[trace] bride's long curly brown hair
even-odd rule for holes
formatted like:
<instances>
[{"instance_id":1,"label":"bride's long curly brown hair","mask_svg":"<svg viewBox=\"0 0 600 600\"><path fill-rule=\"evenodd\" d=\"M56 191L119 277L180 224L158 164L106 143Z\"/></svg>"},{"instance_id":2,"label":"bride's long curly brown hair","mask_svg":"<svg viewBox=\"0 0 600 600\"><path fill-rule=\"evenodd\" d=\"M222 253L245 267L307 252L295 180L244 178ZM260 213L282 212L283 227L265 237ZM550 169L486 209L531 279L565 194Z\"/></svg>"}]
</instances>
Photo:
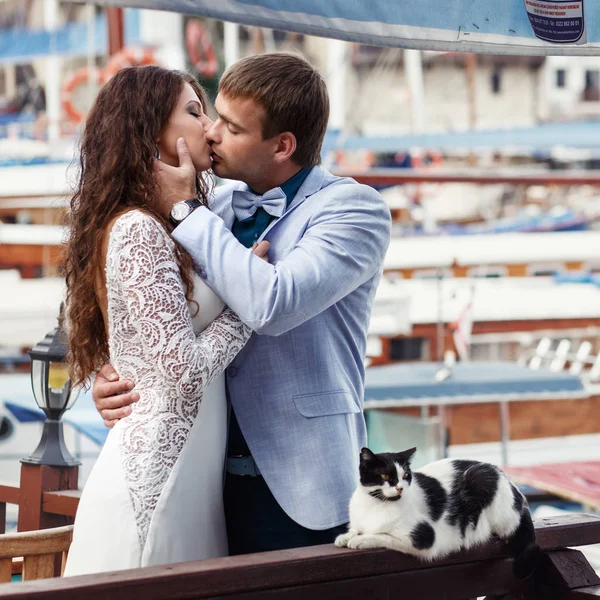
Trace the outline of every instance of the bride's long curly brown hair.
<instances>
[{"instance_id":1,"label":"bride's long curly brown hair","mask_svg":"<svg viewBox=\"0 0 600 600\"><path fill-rule=\"evenodd\" d=\"M97 294L98 274L104 282L103 245L108 226L115 217L131 209L140 209L150 214L170 232L173 226L157 210L157 187L153 175L153 163L157 148L156 141L164 131L186 83L191 85L206 111L208 103L207 96L200 85L191 75L155 66L123 68L102 88L87 118L80 145L80 170L77 188L71 200L65 254L70 351L69 370L73 385L86 384L88 377L110 358L105 324ZM176 257L188 300L193 296L192 263L190 256L176 243ZM209 183L198 175L198 190L200 198L206 201Z\"/></svg>"}]
</instances>

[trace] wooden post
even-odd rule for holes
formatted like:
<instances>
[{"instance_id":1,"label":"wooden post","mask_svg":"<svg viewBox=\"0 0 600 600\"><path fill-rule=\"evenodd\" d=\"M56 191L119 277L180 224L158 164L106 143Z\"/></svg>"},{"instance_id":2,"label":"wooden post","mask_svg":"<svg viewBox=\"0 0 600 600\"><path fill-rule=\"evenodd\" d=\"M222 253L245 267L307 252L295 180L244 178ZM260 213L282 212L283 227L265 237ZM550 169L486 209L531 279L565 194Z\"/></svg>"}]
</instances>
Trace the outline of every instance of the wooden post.
<instances>
[{"instance_id":1,"label":"wooden post","mask_svg":"<svg viewBox=\"0 0 600 600\"><path fill-rule=\"evenodd\" d=\"M72 524L73 518L64 516L43 512L43 493L49 491L76 490L78 482L78 466L61 468L44 465L35 465L22 463L20 482L20 495L17 531L29 531Z\"/></svg>"},{"instance_id":2,"label":"wooden post","mask_svg":"<svg viewBox=\"0 0 600 600\"><path fill-rule=\"evenodd\" d=\"M473 130L476 128L477 120L476 80L477 64L477 55L472 53L466 53L464 57L465 59L465 66L467 81L468 115L469 129Z\"/></svg>"},{"instance_id":3,"label":"wooden post","mask_svg":"<svg viewBox=\"0 0 600 600\"><path fill-rule=\"evenodd\" d=\"M536 600L553 600L561 598L572 598L590 596L594 596L599 589L600 579L585 557L580 551L569 549L561 549L547 554L543 558L542 562L534 574L535 592L529 597ZM582 590L580 594L576 594L577 590Z\"/></svg>"},{"instance_id":4,"label":"wooden post","mask_svg":"<svg viewBox=\"0 0 600 600\"><path fill-rule=\"evenodd\" d=\"M123 9L115 7L107 7L106 11L108 27L108 37L109 55L112 56L124 48L124 26Z\"/></svg>"}]
</instances>

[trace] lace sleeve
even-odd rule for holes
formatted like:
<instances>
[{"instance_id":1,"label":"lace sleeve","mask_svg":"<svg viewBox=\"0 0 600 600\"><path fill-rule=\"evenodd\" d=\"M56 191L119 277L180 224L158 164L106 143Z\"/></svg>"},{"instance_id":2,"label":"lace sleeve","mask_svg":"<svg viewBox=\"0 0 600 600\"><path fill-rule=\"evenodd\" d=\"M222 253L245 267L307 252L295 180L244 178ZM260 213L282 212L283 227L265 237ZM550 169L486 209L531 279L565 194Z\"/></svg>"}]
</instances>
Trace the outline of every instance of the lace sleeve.
<instances>
[{"instance_id":1,"label":"lace sleeve","mask_svg":"<svg viewBox=\"0 0 600 600\"><path fill-rule=\"evenodd\" d=\"M150 216L140 211L130 211L116 220L111 232L107 256L107 287L114 287L138 340L131 340L132 344L142 344L134 354L142 355L149 369L154 369L156 374L148 373L157 385L166 385L183 399L198 399L198 393L223 371L250 338L251 330L230 310L226 310L196 338L194 333L189 309L174 252L174 244L162 226Z\"/></svg>"}]
</instances>

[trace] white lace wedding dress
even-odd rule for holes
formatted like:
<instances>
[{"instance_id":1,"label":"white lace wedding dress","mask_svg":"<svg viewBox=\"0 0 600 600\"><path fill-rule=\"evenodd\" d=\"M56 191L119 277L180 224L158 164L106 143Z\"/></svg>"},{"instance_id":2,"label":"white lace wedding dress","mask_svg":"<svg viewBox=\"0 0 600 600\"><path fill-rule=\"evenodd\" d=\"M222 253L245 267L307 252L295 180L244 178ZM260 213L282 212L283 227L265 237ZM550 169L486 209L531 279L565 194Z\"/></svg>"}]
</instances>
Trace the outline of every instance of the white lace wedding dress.
<instances>
[{"instance_id":1,"label":"white lace wedding dress","mask_svg":"<svg viewBox=\"0 0 600 600\"><path fill-rule=\"evenodd\" d=\"M84 488L76 516L73 540L64 575L75 575L223 556L228 554L222 500L222 490L227 429L227 412L223 371L247 341L251 332L230 310L223 311L223 304L199 278L195 279L194 298L199 306L193 319L194 306L188 307L174 254L174 243L157 221L141 211L130 211L116 220L111 232L107 253L106 279L109 322L109 339L111 362L121 377L133 379L140 396L131 415L121 420L111 431Z\"/></svg>"}]
</instances>

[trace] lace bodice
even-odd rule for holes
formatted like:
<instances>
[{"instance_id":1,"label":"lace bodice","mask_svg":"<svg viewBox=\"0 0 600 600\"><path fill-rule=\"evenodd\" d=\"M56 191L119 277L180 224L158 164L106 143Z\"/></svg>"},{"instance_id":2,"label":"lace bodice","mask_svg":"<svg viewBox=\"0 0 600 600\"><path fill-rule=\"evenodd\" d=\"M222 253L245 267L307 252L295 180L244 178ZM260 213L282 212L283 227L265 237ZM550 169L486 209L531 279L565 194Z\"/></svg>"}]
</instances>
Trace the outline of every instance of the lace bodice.
<instances>
[{"instance_id":1,"label":"lace bodice","mask_svg":"<svg viewBox=\"0 0 600 600\"><path fill-rule=\"evenodd\" d=\"M204 390L227 366L249 339L251 332L232 311L226 310L198 335L194 334L191 316L175 256L174 243L160 224L146 213L134 210L116 219L110 234L106 265L106 281L108 300L109 340L111 361L120 376L134 380L141 399L133 406L132 414L118 423L121 437L121 455L141 541L144 546L150 522L160 494L192 428Z\"/></svg>"}]
</instances>

